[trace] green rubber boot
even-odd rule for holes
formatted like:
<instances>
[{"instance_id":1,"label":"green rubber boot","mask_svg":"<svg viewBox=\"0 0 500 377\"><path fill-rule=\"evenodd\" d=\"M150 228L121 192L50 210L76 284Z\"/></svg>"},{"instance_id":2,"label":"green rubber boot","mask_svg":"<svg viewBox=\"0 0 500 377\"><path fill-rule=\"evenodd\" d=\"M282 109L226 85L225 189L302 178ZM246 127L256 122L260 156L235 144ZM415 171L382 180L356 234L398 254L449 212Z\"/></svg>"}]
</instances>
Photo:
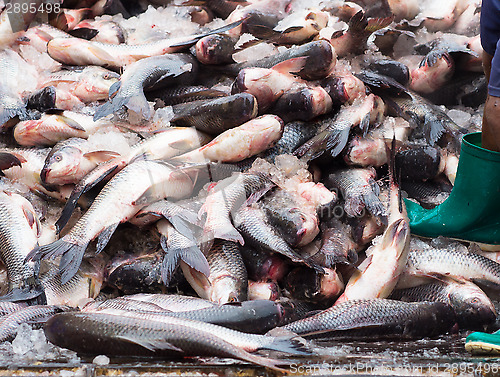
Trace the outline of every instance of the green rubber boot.
<instances>
[{"instance_id":1,"label":"green rubber boot","mask_svg":"<svg viewBox=\"0 0 500 377\"><path fill-rule=\"evenodd\" d=\"M440 205L430 210L424 209L413 201L405 200L410 223L411 233L426 237L434 237L443 236L456 239L491 245L500 245L500 153L481 148L481 133L470 133L463 137L460 157L454 187L448 199Z\"/></svg>"},{"instance_id":2,"label":"green rubber boot","mask_svg":"<svg viewBox=\"0 0 500 377\"><path fill-rule=\"evenodd\" d=\"M490 355L500 355L500 335L498 331L491 334L486 333L482 332L474 332L467 336L465 345L465 349L469 352L473 354Z\"/></svg>"}]
</instances>

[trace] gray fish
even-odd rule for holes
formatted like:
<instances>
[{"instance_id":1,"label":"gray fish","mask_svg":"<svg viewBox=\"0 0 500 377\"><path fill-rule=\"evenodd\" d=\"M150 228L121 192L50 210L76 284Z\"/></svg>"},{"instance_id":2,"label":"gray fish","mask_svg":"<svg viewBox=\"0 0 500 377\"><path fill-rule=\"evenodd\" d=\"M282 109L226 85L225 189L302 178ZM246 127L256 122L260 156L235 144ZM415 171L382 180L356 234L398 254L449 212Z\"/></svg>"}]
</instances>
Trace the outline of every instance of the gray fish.
<instances>
[{"instance_id":1,"label":"gray fish","mask_svg":"<svg viewBox=\"0 0 500 377\"><path fill-rule=\"evenodd\" d=\"M17 312L24 308L28 307L28 304L25 302L17 302L4 301L0 302L0 321L2 321L2 317L12 313Z\"/></svg>"},{"instance_id":2,"label":"gray fish","mask_svg":"<svg viewBox=\"0 0 500 377\"><path fill-rule=\"evenodd\" d=\"M413 286L410 281L412 276L419 277L446 276L473 281L478 284L482 284L496 288L500 287L500 264L486 257L464 249L464 247L435 247L415 238L411 242L406 267L396 288L405 288Z\"/></svg>"},{"instance_id":3,"label":"gray fish","mask_svg":"<svg viewBox=\"0 0 500 377\"><path fill-rule=\"evenodd\" d=\"M92 301L86 304L82 309L83 312L96 312L108 309L113 309L133 311L142 312L170 312L155 304L148 302L131 299L126 296L122 296L102 301Z\"/></svg>"},{"instance_id":4,"label":"gray fish","mask_svg":"<svg viewBox=\"0 0 500 377\"><path fill-rule=\"evenodd\" d=\"M40 300L44 303L45 299L43 289L36 276L36 267L33 262L25 263L24 261L30 250L38 246L38 237L41 232L41 227L36 213L31 203L23 197L17 194L4 192L0 192L0 257L7 269L7 273L9 284L9 292L1 299L7 299L11 301L18 301L32 299L40 296Z\"/></svg>"},{"instance_id":5,"label":"gray fish","mask_svg":"<svg viewBox=\"0 0 500 377\"><path fill-rule=\"evenodd\" d=\"M191 319L214 324L240 331L249 333L262 334L283 323L284 319L283 317L285 310L280 303L269 300L253 300L251 301L244 301L238 304L234 303L196 310L191 310L168 314L176 317Z\"/></svg>"},{"instance_id":6,"label":"gray fish","mask_svg":"<svg viewBox=\"0 0 500 377\"><path fill-rule=\"evenodd\" d=\"M100 256L91 260L83 260L81 267L73 277L65 284L61 284L61 277L57 269L57 265L51 261L46 260L42 262L39 275L40 283L43 287L48 305L67 305L72 307L76 307L84 303L89 299L93 299L97 297L104 282L104 257Z\"/></svg>"},{"instance_id":7,"label":"gray fish","mask_svg":"<svg viewBox=\"0 0 500 377\"><path fill-rule=\"evenodd\" d=\"M73 95L79 98L82 102L87 103L100 100L106 100L111 86L119 80L120 76L118 73L114 72L98 66L87 66L68 69L68 68L51 73L48 77L44 79L40 85L47 86L54 86L56 89L56 98L58 89L68 91Z\"/></svg>"},{"instance_id":8,"label":"gray fish","mask_svg":"<svg viewBox=\"0 0 500 377\"><path fill-rule=\"evenodd\" d=\"M313 263L306 260L286 243L286 242L277 232L273 226L267 222L265 212L257 207L242 207L235 215L233 221L235 226L252 246L260 248L284 255L295 262L302 263L315 268L322 269Z\"/></svg>"},{"instance_id":9,"label":"gray fish","mask_svg":"<svg viewBox=\"0 0 500 377\"><path fill-rule=\"evenodd\" d=\"M157 353L173 357L194 356L204 355L209 356L232 357L283 371L275 366L275 361L249 353L261 348L272 348L287 352L304 353L294 340L246 334L214 325L191 320L159 315L112 310L113 314L101 312L97 313L64 313L49 319L44 328L47 339L58 346L71 349L81 353L98 354L131 355L149 355Z\"/></svg>"},{"instance_id":10,"label":"gray fish","mask_svg":"<svg viewBox=\"0 0 500 377\"><path fill-rule=\"evenodd\" d=\"M410 198L416 199L420 204L426 208L431 208L442 203L447 199L451 192L453 187L449 182L429 180L424 182L406 181L404 179L401 183L402 190L406 192Z\"/></svg>"},{"instance_id":11,"label":"gray fish","mask_svg":"<svg viewBox=\"0 0 500 377\"><path fill-rule=\"evenodd\" d=\"M319 232L318 224L319 220L314 208L306 209L303 204L297 196L289 192L282 189L277 189L264 197L261 202L261 208L265 211L269 224L273 226L277 231L290 246L295 247L304 246L314 239Z\"/></svg>"},{"instance_id":12,"label":"gray fish","mask_svg":"<svg viewBox=\"0 0 500 377\"><path fill-rule=\"evenodd\" d=\"M101 310L107 308L114 308L126 310L140 311L162 311L171 316L190 319L222 326L244 332L262 334L284 322L285 309L280 303L269 300L256 300L220 305L214 303L200 298L176 295L170 295L172 305L167 305L163 308L151 302L134 300L138 295L121 297L94 304L94 308L89 305L85 307L86 311ZM287 315L292 315L288 309ZM171 311L168 308L176 309Z\"/></svg>"},{"instance_id":13,"label":"gray fish","mask_svg":"<svg viewBox=\"0 0 500 377\"><path fill-rule=\"evenodd\" d=\"M49 41L47 45L47 52L53 59L67 65L74 66L80 66L95 65L113 68L119 68L133 63L139 60L155 56L169 56L167 54L182 51L196 43L199 39L207 35L226 31L241 24L242 20L240 20L224 26L207 32L192 36L187 36L170 39L163 39L151 43L135 45L123 44L113 44L88 41L78 38L55 38Z\"/></svg>"},{"instance_id":14,"label":"gray fish","mask_svg":"<svg viewBox=\"0 0 500 377\"><path fill-rule=\"evenodd\" d=\"M458 281L448 278L443 278L443 280L437 280L433 282L415 287L394 291L390 298L407 302L428 301L439 301L450 305L456 313L457 322L461 328L468 329L480 329L485 325L493 323L496 318L496 311L494 306L486 294L481 289L471 282L465 281Z\"/></svg>"},{"instance_id":15,"label":"gray fish","mask_svg":"<svg viewBox=\"0 0 500 377\"><path fill-rule=\"evenodd\" d=\"M199 130L211 135L217 135L227 130L238 126L256 117L258 112L257 102L254 96L248 93L240 93L215 99L201 100L175 105L173 107L174 117L170 120L176 124L188 127L194 127Z\"/></svg>"},{"instance_id":16,"label":"gray fish","mask_svg":"<svg viewBox=\"0 0 500 377\"><path fill-rule=\"evenodd\" d=\"M450 330L455 323L455 314L449 305L439 302L431 302L410 303L386 299L367 299L365 300L351 300L332 307L314 315L288 324L284 328L304 337L325 338L354 338L358 339L381 338L421 338L443 334Z\"/></svg>"},{"instance_id":17,"label":"gray fish","mask_svg":"<svg viewBox=\"0 0 500 377\"><path fill-rule=\"evenodd\" d=\"M191 56L187 54L167 54L169 55L157 56L143 59L128 66L118 83L113 84L109 90L110 101L97 108L94 117L94 121L120 110L124 106L146 119L150 119L151 113L144 91L157 89L163 87L191 80L197 75L198 69L196 60Z\"/></svg>"},{"instance_id":18,"label":"gray fish","mask_svg":"<svg viewBox=\"0 0 500 377\"><path fill-rule=\"evenodd\" d=\"M33 305L9 314L1 318L0 323L0 343L14 339L17 333L19 326L23 323L28 323L32 325L39 325L44 323L55 314L67 311L75 310L75 309L67 306L53 305Z\"/></svg>"},{"instance_id":19,"label":"gray fish","mask_svg":"<svg viewBox=\"0 0 500 377\"><path fill-rule=\"evenodd\" d=\"M332 70L336 63L336 54L330 43L323 40L319 40L300 45L294 46L282 52L256 60L251 60L247 62L234 64L224 67L224 71L236 76L241 69L252 67L266 68L270 68L286 60L303 57L307 58L304 65L296 74L302 78L308 80L316 80L326 77Z\"/></svg>"},{"instance_id":20,"label":"gray fish","mask_svg":"<svg viewBox=\"0 0 500 377\"><path fill-rule=\"evenodd\" d=\"M190 194L193 187L193 182L187 174L163 162L147 160L139 160L126 167L117 174L106 184L87 211L66 235L53 243L40 247L34 248L28 256L26 260L37 260L62 256L59 268L61 275L61 283L66 283L77 271L87 246L94 238L98 237L97 246L97 254L103 249L119 224L131 218L138 212L140 208L157 200L168 197L175 198L181 198Z\"/></svg>"},{"instance_id":21,"label":"gray fish","mask_svg":"<svg viewBox=\"0 0 500 377\"><path fill-rule=\"evenodd\" d=\"M326 186L332 190L338 190L345 200L344 208L347 215L351 217L361 216L365 209L374 216L381 217L386 215L385 207L378 197L379 191L379 186L375 181L376 173L373 168L344 168L336 171L328 176L324 181Z\"/></svg>"}]
</instances>

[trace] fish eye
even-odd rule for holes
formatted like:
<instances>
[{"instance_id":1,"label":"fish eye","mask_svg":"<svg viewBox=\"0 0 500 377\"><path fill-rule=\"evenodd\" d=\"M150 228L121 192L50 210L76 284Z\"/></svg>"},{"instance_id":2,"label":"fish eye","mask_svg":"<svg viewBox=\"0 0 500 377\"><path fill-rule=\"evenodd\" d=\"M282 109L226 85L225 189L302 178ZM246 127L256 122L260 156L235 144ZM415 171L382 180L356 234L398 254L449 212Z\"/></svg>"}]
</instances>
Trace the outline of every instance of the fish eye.
<instances>
[{"instance_id":1,"label":"fish eye","mask_svg":"<svg viewBox=\"0 0 500 377\"><path fill-rule=\"evenodd\" d=\"M110 73L106 73L103 75L103 79L107 80L111 78L111 77Z\"/></svg>"},{"instance_id":2,"label":"fish eye","mask_svg":"<svg viewBox=\"0 0 500 377\"><path fill-rule=\"evenodd\" d=\"M480 302L480 300L476 297L474 298L470 301L474 304L476 304Z\"/></svg>"},{"instance_id":3,"label":"fish eye","mask_svg":"<svg viewBox=\"0 0 500 377\"><path fill-rule=\"evenodd\" d=\"M58 155L56 155L55 157L54 155L54 159L56 162L60 162L62 160L62 156Z\"/></svg>"}]
</instances>

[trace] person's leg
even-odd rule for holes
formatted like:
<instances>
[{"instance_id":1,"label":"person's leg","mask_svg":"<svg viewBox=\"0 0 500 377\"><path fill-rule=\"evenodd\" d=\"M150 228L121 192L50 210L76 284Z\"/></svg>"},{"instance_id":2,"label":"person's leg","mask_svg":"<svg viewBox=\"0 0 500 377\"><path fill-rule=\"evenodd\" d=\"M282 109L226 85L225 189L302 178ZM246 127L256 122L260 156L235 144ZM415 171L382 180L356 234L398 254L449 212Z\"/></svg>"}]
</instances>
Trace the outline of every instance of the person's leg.
<instances>
[{"instance_id":1,"label":"person's leg","mask_svg":"<svg viewBox=\"0 0 500 377\"><path fill-rule=\"evenodd\" d=\"M483 63L483 67L488 83L488 95L484 108L482 128L482 147L491 150L500 152L500 40L497 44L497 48L494 57L484 51L482 57Z\"/></svg>"},{"instance_id":2,"label":"person's leg","mask_svg":"<svg viewBox=\"0 0 500 377\"><path fill-rule=\"evenodd\" d=\"M488 95L485 105L484 109L482 127L482 146L483 148L495 151L500 152L500 98L494 96Z\"/></svg>"}]
</instances>

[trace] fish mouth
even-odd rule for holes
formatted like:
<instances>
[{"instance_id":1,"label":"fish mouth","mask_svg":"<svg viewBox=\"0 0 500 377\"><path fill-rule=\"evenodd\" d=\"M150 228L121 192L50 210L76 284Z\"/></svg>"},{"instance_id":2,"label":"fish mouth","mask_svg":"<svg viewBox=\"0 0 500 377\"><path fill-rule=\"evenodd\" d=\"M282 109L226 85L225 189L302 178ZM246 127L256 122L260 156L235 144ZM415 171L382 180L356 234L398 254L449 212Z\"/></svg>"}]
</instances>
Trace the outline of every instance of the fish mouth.
<instances>
[{"instance_id":1,"label":"fish mouth","mask_svg":"<svg viewBox=\"0 0 500 377\"><path fill-rule=\"evenodd\" d=\"M47 183L47 176L50 172L51 170L49 168L45 168L45 167L41 170L40 174L40 178L43 183Z\"/></svg>"}]
</instances>

